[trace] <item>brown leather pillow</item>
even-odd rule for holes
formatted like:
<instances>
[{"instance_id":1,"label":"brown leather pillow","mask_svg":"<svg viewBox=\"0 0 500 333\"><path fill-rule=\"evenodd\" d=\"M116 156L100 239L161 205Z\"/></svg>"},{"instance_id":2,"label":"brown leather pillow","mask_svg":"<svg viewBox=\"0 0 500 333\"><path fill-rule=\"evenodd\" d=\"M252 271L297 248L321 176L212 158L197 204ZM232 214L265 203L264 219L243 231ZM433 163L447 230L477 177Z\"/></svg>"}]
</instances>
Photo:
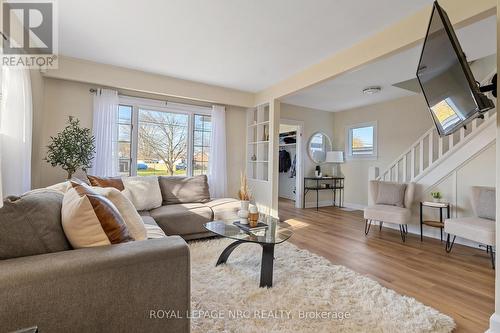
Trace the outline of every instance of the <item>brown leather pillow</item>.
<instances>
[{"instance_id":1,"label":"brown leather pillow","mask_svg":"<svg viewBox=\"0 0 500 333\"><path fill-rule=\"evenodd\" d=\"M99 177L90 175L86 175L91 185L97 187L112 187L118 189L119 191L123 191L124 189L124 185L122 180L121 177Z\"/></svg>"},{"instance_id":2,"label":"brown leather pillow","mask_svg":"<svg viewBox=\"0 0 500 333\"><path fill-rule=\"evenodd\" d=\"M62 218L62 225L66 236L74 248L79 248L122 243L135 240L130 235L127 227L117 208L109 200L93 191L90 187L71 181L71 188L64 195L61 212Z\"/></svg>"}]
</instances>

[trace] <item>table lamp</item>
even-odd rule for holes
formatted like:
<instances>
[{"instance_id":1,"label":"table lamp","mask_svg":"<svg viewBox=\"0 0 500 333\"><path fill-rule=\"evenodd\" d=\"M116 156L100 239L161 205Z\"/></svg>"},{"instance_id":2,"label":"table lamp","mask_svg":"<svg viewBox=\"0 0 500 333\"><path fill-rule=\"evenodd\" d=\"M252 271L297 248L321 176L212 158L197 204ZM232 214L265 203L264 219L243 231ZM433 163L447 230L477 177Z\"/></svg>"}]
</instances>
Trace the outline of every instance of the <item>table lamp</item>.
<instances>
[{"instance_id":1,"label":"table lamp","mask_svg":"<svg viewBox=\"0 0 500 333\"><path fill-rule=\"evenodd\" d=\"M325 163L333 163L332 174L334 176L340 176L340 172L337 172L337 167L339 163L344 163L344 156L343 151L329 151L328 153L327 151Z\"/></svg>"}]
</instances>

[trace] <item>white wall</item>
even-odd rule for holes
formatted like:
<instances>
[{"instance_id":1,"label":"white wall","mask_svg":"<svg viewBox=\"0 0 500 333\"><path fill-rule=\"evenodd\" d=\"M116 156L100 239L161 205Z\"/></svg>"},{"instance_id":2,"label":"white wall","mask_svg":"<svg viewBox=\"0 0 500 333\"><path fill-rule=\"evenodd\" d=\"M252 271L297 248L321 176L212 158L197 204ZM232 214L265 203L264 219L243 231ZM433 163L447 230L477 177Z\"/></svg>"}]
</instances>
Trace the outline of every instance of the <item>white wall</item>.
<instances>
[{"instance_id":1,"label":"white wall","mask_svg":"<svg viewBox=\"0 0 500 333\"><path fill-rule=\"evenodd\" d=\"M368 201L368 170L370 166L379 167L381 172L433 125L424 99L421 95L415 95L372 105L333 113L334 148L340 150L345 150L346 134L345 130L347 126L359 123L376 121L378 134L378 158L373 160L349 160L341 166L341 170L345 177L345 203L359 205L366 205Z\"/></svg>"},{"instance_id":2,"label":"white wall","mask_svg":"<svg viewBox=\"0 0 500 333\"><path fill-rule=\"evenodd\" d=\"M74 116L80 119L82 126L92 128L92 95L88 89L97 87L93 85L65 80L46 78L40 79L35 73L32 77L38 78L35 91L37 95L36 104L43 104L42 108L38 107L35 111L33 130L34 134L33 143L32 178L34 188L47 186L64 180L66 176L65 172L59 168L54 168L43 160L50 137L55 135L63 129L69 116ZM235 197L239 186L239 171L244 169L245 147L245 109L238 107L228 106L226 114L227 148L228 180L228 191L230 196ZM120 92L140 97L167 98L145 93L136 93L127 91ZM183 101L178 99L174 101Z\"/></svg>"}]
</instances>

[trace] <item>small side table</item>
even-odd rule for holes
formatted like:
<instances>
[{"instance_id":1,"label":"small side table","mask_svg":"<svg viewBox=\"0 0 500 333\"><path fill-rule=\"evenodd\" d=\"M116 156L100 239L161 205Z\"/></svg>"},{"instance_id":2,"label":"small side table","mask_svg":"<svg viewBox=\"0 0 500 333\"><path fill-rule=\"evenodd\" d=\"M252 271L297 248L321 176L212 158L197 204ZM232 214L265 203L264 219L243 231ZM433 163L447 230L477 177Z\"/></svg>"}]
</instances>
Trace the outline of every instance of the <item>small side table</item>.
<instances>
[{"instance_id":1,"label":"small side table","mask_svg":"<svg viewBox=\"0 0 500 333\"><path fill-rule=\"evenodd\" d=\"M427 226L440 228L441 236L441 243L443 240L443 232L444 224L443 213L443 209L446 209L447 214L447 218L450 218L450 204L446 202L441 203L439 202L430 202L424 201L426 202L420 202L420 231L421 241L423 241L423 225L427 225ZM423 220L423 207L438 208L440 212L440 217L439 221L429 220Z\"/></svg>"}]
</instances>

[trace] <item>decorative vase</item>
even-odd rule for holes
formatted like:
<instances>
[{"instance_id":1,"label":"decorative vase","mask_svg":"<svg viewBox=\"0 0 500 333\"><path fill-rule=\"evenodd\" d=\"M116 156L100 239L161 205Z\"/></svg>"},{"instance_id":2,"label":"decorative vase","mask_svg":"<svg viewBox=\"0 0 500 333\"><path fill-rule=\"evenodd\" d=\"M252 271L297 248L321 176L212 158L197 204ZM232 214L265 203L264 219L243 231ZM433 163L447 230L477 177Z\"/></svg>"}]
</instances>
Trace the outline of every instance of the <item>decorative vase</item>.
<instances>
[{"instance_id":1,"label":"decorative vase","mask_svg":"<svg viewBox=\"0 0 500 333\"><path fill-rule=\"evenodd\" d=\"M433 202L437 203L441 203L442 202L442 198L433 198Z\"/></svg>"},{"instance_id":2,"label":"decorative vase","mask_svg":"<svg viewBox=\"0 0 500 333\"><path fill-rule=\"evenodd\" d=\"M246 210L241 210L238 212L238 216L240 219L240 223L245 225L248 224L248 220L249 212Z\"/></svg>"},{"instance_id":3,"label":"decorative vase","mask_svg":"<svg viewBox=\"0 0 500 333\"><path fill-rule=\"evenodd\" d=\"M247 200L242 200L240 201L241 207L240 209L244 211L248 211L249 209L249 201Z\"/></svg>"}]
</instances>

